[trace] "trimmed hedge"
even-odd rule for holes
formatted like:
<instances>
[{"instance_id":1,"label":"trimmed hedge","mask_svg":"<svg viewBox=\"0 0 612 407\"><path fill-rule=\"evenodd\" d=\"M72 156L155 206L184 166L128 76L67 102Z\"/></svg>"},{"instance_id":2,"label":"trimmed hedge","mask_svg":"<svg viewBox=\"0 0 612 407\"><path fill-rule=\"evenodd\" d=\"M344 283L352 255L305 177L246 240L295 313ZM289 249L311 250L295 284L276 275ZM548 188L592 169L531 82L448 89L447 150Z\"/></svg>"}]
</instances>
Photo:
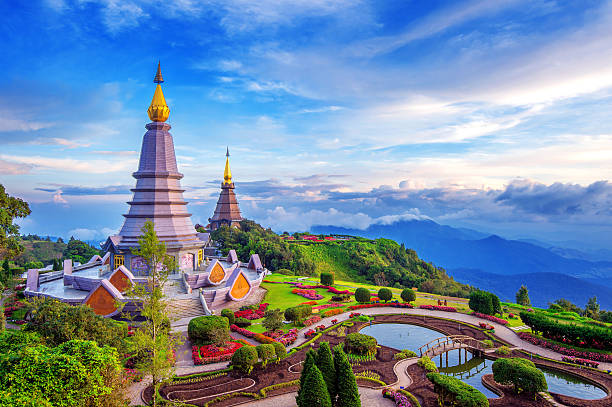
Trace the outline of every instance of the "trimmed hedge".
<instances>
[{"instance_id":1,"label":"trimmed hedge","mask_svg":"<svg viewBox=\"0 0 612 407\"><path fill-rule=\"evenodd\" d=\"M426 356L422 356L418 361L417 364L423 368L428 372L438 372L438 369L435 363L435 362L432 361L430 357Z\"/></svg>"},{"instance_id":2,"label":"trimmed hedge","mask_svg":"<svg viewBox=\"0 0 612 407\"><path fill-rule=\"evenodd\" d=\"M292 307L286 309L284 315L286 320L294 322L299 322L306 318L312 314L312 306L304 304Z\"/></svg>"},{"instance_id":3,"label":"trimmed hedge","mask_svg":"<svg viewBox=\"0 0 612 407\"><path fill-rule=\"evenodd\" d=\"M361 287L355 290L355 298L357 302L364 303L369 303L370 301L371 295L369 290L365 288Z\"/></svg>"},{"instance_id":4,"label":"trimmed hedge","mask_svg":"<svg viewBox=\"0 0 612 407\"><path fill-rule=\"evenodd\" d=\"M243 346L237 350L233 355L231 361L234 368L238 369L244 373L248 374L252 371L253 366L258 360L258 353L255 347L251 346Z\"/></svg>"},{"instance_id":5,"label":"trimmed hedge","mask_svg":"<svg viewBox=\"0 0 612 407\"><path fill-rule=\"evenodd\" d=\"M391 290L388 288L384 287L379 289L378 294L379 299L386 302L392 299L393 298L393 294Z\"/></svg>"},{"instance_id":6,"label":"trimmed hedge","mask_svg":"<svg viewBox=\"0 0 612 407\"><path fill-rule=\"evenodd\" d=\"M377 342L375 338L364 334L358 333L349 333L345 338L344 342L346 347L346 351L354 354L361 355L371 355L376 353Z\"/></svg>"},{"instance_id":7,"label":"trimmed hedge","mask_svg":"<svg viewBox=\"0 0 612 407\"><path fill-rule=\"evenodd\" d=\"M194 342L205 345L212 344L220 345L230 340L229 329L229 321L226 317L210 315L212 316L202 316L194 318L188 323L188 337Z\"/></svg>"},{"instance_id":8,"label":"trimmed hedge","mask_svg":"<svg viewBox=\"0 0 612 407\"><path fill-rule=\"evenodd\" d=\"M434 384L434 390L438 395L439 402L441 406L465 407L489 407L489 401L485 395L473 387L456 378L433 372L426 375L429 380Z\"/></svg>"},{"instance_id":9,"label":"trimmed hedge","mask_svg":"<svg viewBox=\"0 0 612 407\"><path fill-rule=\"evenodd\" d=\"M326 272L322 272L320 275L320 281L322 285L331 286L334 284L334 274L332 273Z\"/></svg>"},{"instance_id":10,"label":"trimmed hedge","mask_svg":"<svg viewBox=\"0 0 612 407\"><path fill-rule=\"evenodd\" d=\"M241 317L237 318L235 318L235 320L234 324L239 327L241 328L245 328L251 325L252 324L251 321L245 318Z\"/></svg>"},{"instance_id":11,"label":"trimmed hedge","mask_svg":"<svg viewBox=\"0 0 612 407\"><path fill-rule=\"evenodd\" d=\"M234 313L231 309L223 309L221 312L221 316L228 318L229 322L230 325L235 323L235 318L236 320Z\"/></svg>"},{"instance_id":12,"label":"trimmed hedge","mask_svg":"<svg viewBox=\"0 0 612 407\"><path fill-rule=\"evenodd\" d=\"M516 393L524 392L532 394L547 390L547 385L544 374L538 369L532 361L521 358L500 358L494 362L492 368L495 381L501 384L508 385L513 385Z\"/></svg>"},{"instance_id":13,"label":"trimmed hedge","mask_svg":"<svg viewBox=\"0 0 612 407\"><path fill-rule=\"evenodd\" d=\"M569 324L563 324L559 323L552 318L540 312L528 312L522 311L520 314L522 321L535 332L540 332L544 337L555 340L562 341L564 339L575 346L588 347L599 349L612 349L612 329L596 326Z\"/></svg>"},{"instance_id":14,"label":"trimmed hedge","mask_svg":"<svg viewBox=\"0 0 612 407\"><path fill-rule=\"evenodd\" d=\"M415 291L409 288L405 288L400 294L401 298L403 301L408 303L416 300L416 295Z\"/></svg>"}]
</instances>

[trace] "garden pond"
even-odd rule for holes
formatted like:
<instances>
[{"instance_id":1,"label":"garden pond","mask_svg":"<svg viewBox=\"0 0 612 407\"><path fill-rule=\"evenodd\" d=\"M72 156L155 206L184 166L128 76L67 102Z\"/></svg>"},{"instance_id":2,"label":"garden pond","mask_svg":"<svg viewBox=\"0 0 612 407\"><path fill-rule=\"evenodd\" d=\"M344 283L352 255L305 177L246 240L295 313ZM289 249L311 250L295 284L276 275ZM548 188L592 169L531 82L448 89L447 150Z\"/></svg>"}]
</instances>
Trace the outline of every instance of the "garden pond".
<instances>
[{"instance_id":1,"label":"garden pond","mask_svg":"<svg viewBox=\"0 0 612 407\"><path fill-rule=\"evenodd\" d=\"M456 377L466 383L476 388L490 398L499 397L483 385L481 379L483 375L492 374L492 367L493 361L486 359L473 357L471 353L467 352L467 361L464 350L454 350L433 358L439 368L441 373ZM419 347L431 341L444 335L435 330L415 325L405 324L375 324L365 327L359 332L375 337L379 344L400 350L408 349L418 353ZM573 375L550 369L540 368L545 375L549 391L555 393L588 400L598 399L606 396L606 392L602 389Z\"/></svg>"}]
</instances>

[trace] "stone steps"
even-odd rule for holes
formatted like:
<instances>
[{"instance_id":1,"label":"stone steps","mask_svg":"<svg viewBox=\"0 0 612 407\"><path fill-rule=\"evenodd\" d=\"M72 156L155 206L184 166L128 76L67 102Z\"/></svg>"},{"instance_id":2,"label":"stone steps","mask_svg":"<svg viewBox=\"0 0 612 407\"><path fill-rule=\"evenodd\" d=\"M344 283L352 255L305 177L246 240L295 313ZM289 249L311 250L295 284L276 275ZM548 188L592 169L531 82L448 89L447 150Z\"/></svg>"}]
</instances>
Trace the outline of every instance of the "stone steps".
<instances>
[{"instance_id":1,"label":"stone steps","mask_svg":"<svg viewBox=\"0 0 612 407\"><path fill-rule=\"evenodd\" d=\"M169 303L168 310L169 314L172 318L179 319L200 316L205 314L200 301L199 298L194 298L190 299L186 299L174 300Z\"/></svg>"}]
</instances>

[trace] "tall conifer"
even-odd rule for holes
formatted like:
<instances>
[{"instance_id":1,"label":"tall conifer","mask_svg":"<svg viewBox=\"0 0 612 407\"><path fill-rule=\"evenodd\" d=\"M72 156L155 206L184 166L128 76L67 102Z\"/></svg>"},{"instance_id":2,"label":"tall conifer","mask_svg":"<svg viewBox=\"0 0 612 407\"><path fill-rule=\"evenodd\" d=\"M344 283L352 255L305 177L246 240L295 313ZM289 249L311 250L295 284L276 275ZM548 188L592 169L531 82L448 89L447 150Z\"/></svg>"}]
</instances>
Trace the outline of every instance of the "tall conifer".
<instances>
[{"instance_id":1,"label":"tall conifer","mask_svg":"<svg viewBox=\"0 0 612 407\"><path fill-rule=\"evenodd\" d=\"M334 347L334 363L336 371L336 385L338 398L336 404L337 407L361 407L360 398L356 381L352 368L345 353L340 345Z\"/></svg>"},{"instance_id":2,"label":"tall conifer","mask_svg":"<svg viewBox=\"0 0 612 407\"><path fill-rule=\"evenodd\" d=\"M321 342L318 350L316 363L322 374L327 386L327 389L330 395L332 402L335 400L337 390L336 389L336 374L334 362L332 353L328 342Z\"/></svg>"},{"instance_id":3,"label":"tall conifer","mask_svg":"<svg viewBox=\"0 0 612 407\"><path fill-rule=\"evenodd\" d=\"M297 402L298 407L331 407L331 400L322 374L318 367L314 363L306 374L303 391L301 397Z\"/></svg>"},{"instance_id":4,"label":"tall conifer","mask_svg":"<svg viewBox=\"0 0 612 407\"><path fill-rule=\"evenodd\" d=\"M310 348L306 353L306 357L303 366L300 378L299 387L296 398L296 402L299 406L305 389L305 381L312 367L316 365L316 352Z\"/></svg>"}]
</instances>

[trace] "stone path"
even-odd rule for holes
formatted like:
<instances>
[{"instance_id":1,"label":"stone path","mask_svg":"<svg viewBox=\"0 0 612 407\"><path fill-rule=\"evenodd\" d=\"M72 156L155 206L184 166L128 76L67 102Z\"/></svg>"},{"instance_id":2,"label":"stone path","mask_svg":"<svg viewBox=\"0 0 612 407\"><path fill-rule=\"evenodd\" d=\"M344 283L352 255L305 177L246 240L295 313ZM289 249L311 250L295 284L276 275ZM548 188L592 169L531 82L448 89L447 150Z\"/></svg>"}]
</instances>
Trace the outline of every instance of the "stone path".
<instances>
[{"instance_id":1,"label":"stone path","mask_svg":"<svg viewBox=\"0 0 612 407\"><path fill-rule=\"evenodd\" d=\"M381 389L374 389L363 387L359 387L359 392L362 406L366 407L388 407L395 406L395 402L389 399L382 397ZM258 400L241 404L241 406L256 407L277 407L281 406L286 407L296 407L295 396L296 398L296 392L270 397L260 400Z\"/></svg>"},{"instance_id":2,"label":"stone path","mask_svg":"<svg viewBox=\"0 0 612 407\"><path fill-rule=\"evenodd\" d=\"M517 331L529 329L530 328L526 325L522 325L520 326L512 327L508 327L512 330L516 332Z\"/></svg>"}]
</instances>

